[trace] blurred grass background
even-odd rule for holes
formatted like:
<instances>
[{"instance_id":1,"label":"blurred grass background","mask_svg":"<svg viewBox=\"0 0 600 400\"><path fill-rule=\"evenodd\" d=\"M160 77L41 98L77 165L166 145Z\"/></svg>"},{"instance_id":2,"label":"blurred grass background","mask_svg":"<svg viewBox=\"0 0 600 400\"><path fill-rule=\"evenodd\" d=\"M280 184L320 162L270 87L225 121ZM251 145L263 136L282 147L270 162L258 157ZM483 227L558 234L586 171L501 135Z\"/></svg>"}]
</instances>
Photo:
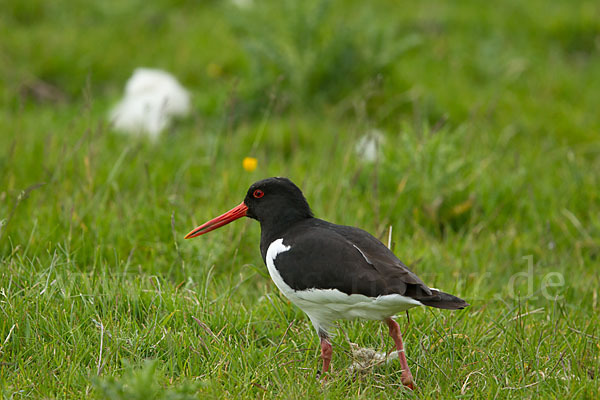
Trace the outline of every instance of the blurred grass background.
<instances>
[{"instance_id":1,"label":"blurred grass background","mask_svg":"<svg viewBox=\"0 0 600 400\"><path fill-rule=\"evenodd\" d=\"M3 398L168 398L307 397L540 398L597 398L599 387L598 259L600 252L600 116L600 5L593 1L504 1L485 6L473 0L455 3L387 1L263 1L245 2L173 0L115 2L3 0L0 21L0 383ZM325 387L313 378L318 367L317 340L306 317L277 292L259 258L259 225L247 220L187 243L181 239L193 226L238 204L251 182L272 175L288 176L302 187L317 216L342 224L359 226L384 239L391 224L395 252L429 284L465 298L473 305L463 312L412 311L410 324L401 318L409 360L419 388L415 394L402 392L397 363L360 374L348 372L352 360L349 341L384 351L391 348L385 329L376 322L343 322L334 345L333 375ZM109 109L120 97L127 77L139 66L162 68L174 74L193 94L193 113L153 143L115 134L105 120ZM371 129L383 131L386 140L378 161L366 164L354 153L358 138ZM241 166L246 155L258 158L258 169L248 173Z\"/></svg>"}]
</instances>

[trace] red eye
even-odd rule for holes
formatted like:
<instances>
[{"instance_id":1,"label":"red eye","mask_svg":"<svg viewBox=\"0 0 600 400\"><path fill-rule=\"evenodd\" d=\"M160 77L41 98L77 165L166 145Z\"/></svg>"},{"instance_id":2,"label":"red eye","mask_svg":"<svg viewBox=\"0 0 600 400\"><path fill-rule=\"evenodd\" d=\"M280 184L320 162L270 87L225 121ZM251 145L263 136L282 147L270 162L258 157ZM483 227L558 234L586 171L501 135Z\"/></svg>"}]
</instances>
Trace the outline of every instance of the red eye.
<instances>
[{"instance_id":1,"label":"red eye","mask_svg":"<svg viewBox=\"0 0 600 400\"><path fill-rule=\"evenodd\" d=\"M264 196L264 192L261 190L258 189L253 192L253 197L257 198L257 199L262 197Z\"/></svg>"}]
</instances>

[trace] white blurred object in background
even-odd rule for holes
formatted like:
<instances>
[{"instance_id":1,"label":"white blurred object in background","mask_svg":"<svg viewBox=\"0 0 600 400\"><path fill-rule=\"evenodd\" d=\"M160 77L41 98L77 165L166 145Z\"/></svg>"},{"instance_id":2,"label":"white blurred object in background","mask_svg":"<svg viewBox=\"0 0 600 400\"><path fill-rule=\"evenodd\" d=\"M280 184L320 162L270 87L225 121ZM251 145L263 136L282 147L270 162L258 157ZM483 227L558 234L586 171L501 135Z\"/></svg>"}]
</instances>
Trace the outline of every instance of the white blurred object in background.
<instances>
[{"instance_id":1,"label":"white blurred object in background","mask_svg":"<svg viewBox=\"0 0 600 400\"><path fill-rule=\"evenodd\" d=\"M254 1L252 0L231 0L231 3L236 6L240 8L245 9L252 7L254 5Z\"/></svg>"},{"instance_id":2,"label":"white blurred object in background","mask_svg":"<svg viewBox=\"0 0 600 400\"><path fill-rule=\"evenodd\" d=\"M157 138L161 131L169 126L173 117L183 117L188 115L190 107L190 97L188 92L177 80L174 76L162 70L145 68L137 68L131 78L127 81L124 98L111 110L110 117L111 122L116 130L132 134L148 134L152 139Z\"/></svg>"},{"instance_id":3,"label":"white blurred object in background","mask_svg":"<svg viewBox=\"0 0 600 400\"><path fill-rule=\"evenodd\" d=\"M364 135L360 137L355 147L355 151L357 154L363 161L372 163L376 161L381 154L382 147L385 143L385 136L382 131L376 129L372 129L367 131Z\"/></svg>"}]
</instances>

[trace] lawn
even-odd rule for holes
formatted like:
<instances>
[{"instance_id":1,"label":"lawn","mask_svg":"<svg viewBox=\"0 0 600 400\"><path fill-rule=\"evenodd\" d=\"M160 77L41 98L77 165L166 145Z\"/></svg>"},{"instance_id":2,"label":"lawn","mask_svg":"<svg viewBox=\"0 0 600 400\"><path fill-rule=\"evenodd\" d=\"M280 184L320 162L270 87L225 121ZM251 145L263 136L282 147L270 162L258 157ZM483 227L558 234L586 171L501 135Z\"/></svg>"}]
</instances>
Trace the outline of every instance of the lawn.
<instances>
[{"instance_id":1,"label":"lawn","mask_svg":"<svg viewBox=\"0 0 600 400\"><path fill-rule=\"evenodd\" d=\"M252 398L537 398L596 399L600 392L600 328L598 290L600 280L600 3L592 1L505 0L489 5L473 0L452 3L393 1L192 1L180 0L97 2L78 0L4 0L0 17L0 396L4 398L104 398L119 399ZM260 257L258 223L247 218L189 242L182 238L194 227L240 203L250 183L269 176L288 176L302 188L317 217L363 228L386 242L391 226L393 251L429 285L465 298L472 306L458 312L420 308L398 317L417 387L414 393L402 388L398 362L355 372L351 343L384 352L394 348L384 323L341 320L335 333L332 370L325 384L315 378L320 367L318 341L308 318L277 291ZM193 115L174 124L156 142L115 133L106 118L132 71L139 66L161 68L172 72L192 93ZM355 150L361 136L376 129L386 138L376 161L364 161ZM256 157L259 166L252 172L241 167L244 157Z\"/></svg>"}]
</instances>

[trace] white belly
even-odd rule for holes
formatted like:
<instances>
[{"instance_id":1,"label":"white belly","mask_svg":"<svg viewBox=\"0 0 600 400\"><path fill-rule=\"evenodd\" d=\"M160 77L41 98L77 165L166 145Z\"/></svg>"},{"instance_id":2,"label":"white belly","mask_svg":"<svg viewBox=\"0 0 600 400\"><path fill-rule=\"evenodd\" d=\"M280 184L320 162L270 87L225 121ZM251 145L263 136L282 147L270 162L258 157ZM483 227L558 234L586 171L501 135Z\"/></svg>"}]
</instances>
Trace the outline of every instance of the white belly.
<instances>
[{"instance_id":1,"label":"white belly","mask_svg":"<svg viewBox=\"0 0 600 400\"><path fill-rule=\"evenodd\" d=\"M327 331L333 321L339 319L352 319L359 318L371 320L383 320L411 308L422 305L419 301L397 294L386 295L375 298L359 294L348 295L336 289L312 289L295 291L283 280L274 262L278 254L287 251L292 247L283 244L283 239L278 239L270 244L266 254L266 262L269 273L275 284L288 299L308 315L317 331Z\"/></svg>"}]
</instances>

